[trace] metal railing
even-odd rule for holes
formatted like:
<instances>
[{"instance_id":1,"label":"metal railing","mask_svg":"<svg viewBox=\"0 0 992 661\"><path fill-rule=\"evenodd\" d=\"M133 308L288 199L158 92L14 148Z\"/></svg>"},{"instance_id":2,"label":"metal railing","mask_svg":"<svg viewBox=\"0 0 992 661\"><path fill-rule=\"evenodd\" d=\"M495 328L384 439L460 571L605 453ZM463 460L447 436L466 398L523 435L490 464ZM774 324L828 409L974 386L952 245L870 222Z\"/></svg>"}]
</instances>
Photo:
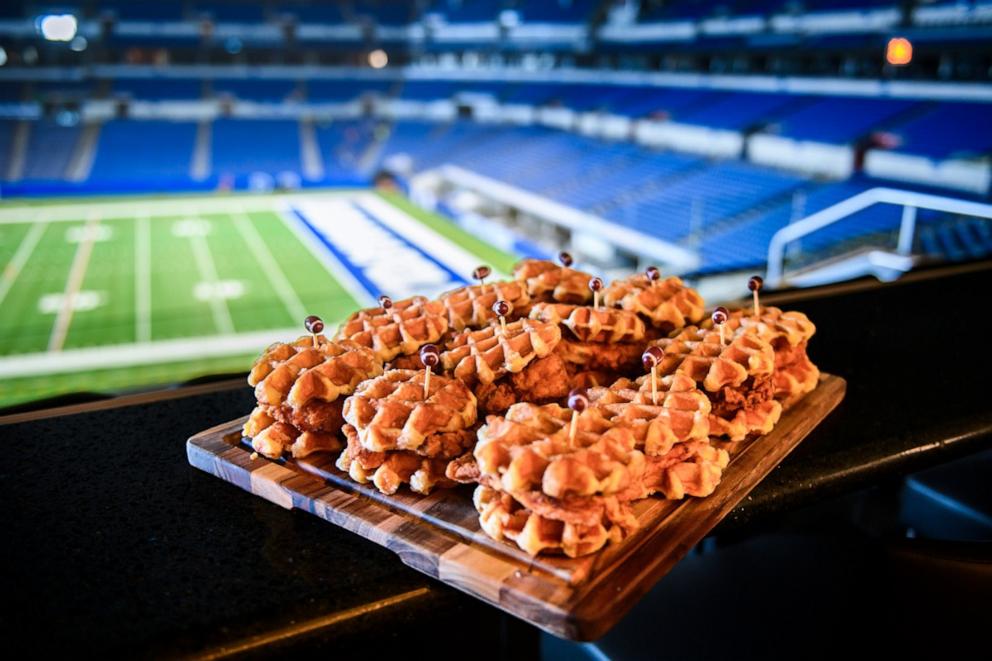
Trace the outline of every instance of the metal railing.
<instances>
[{"instance_id":1,"label":"metal railing","mask_svg":"<svg viewBox=\"0 0 992 661\"><path fill-rule=\"evenodd\" d=\"M776 232L769 243L766 279L768 286L774 288L782 286L785 282L784 271L784 256L786 246L793 242L876 204L889 204L902 206L903 210L896 250L900 255L907 255L911 253L915 235L917 209L925 209L989 219L992 219L992 205L940 196L882 187L867 190L791 224Z\"/></svg>"}]
</instances>

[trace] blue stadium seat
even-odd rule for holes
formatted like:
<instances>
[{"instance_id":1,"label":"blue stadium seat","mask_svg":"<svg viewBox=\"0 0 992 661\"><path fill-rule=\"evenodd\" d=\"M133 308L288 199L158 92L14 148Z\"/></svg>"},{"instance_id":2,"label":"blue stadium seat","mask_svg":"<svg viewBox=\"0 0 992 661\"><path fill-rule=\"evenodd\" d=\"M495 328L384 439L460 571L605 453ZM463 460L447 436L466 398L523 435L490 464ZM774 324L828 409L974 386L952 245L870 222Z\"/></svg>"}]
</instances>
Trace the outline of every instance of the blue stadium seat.
<instances>
[{"instance_id":1,"label":"blue stadium seat","mask_svg":"<svg viewBox=\"0 0 992 661\"><path fill-rule=\"evenodd\" d=\"M389 0L356 0L354 4L354 11L356 15L372 17L379 25L405 25L411 23L417 18L416 3L400 2Z\"/></svg>"},{"instance_id":2,"label":"blue stadium seat","mask_svg":"<svg viewBox=\"0 0 992 661\"><path fill-rule=\"evenodd\" d=\"M25 158L24 168L22 178L28 180L56 180L64 177L81 132L80 126L64 127L50 121L45 120L32 123Z\"/></svg>"},{"instance_id":3,"label":"blue stadium seat","mask_svg":"<svg viewBox=\"0 0 992 661\"><path fill-rule=\"evenodd\" d=\"M193 14L207 14L216 22L258 23L264 19L264 7L262 3L250 3L233 1L213 0L196 0L193 5Z\"/></svg>"},{"instance_id":4,"label":"blue stadium seat","mask_svg":"<svg viewBox=\"0 0 992 661\"><path fill-rule=\"evenodd\" d=\"M504 8L505 4L502 0L435 0L427 11L443 14L447 22L457 23L494 22L500 10Z\"/></svg>"},{"instance_id":5,"label":"blue stadium seat","mask_svg":"<svg viewBox=\"0 0 992 661\"><path fill-rule=\"evenodd\" d=\"M141 181L169 181L184 180L188 178L197 128L196 124L191 122L174 122L155 120L113 120L105 123L101 129L95 160L89 178L90 182ZM135 158L135 148L141 148L141 158Z\"/></svg>"},{"instance_id":6,"label":"blue stadium seat","mask_svg":"<svg viewBox=\"0 0 992 661\"><path fill-rule=\"evenodd\" d=\"M0 179L6 179L8 170L10 166L10 159L12 152L13 141L17 123L15 120L0 120Z\"/></svg>"},{"instance_id":7,"label":"blue stadium seat","mask_svg":"<svg viewBox=\"0 0 992 661\"><path fill-rule=\"evenodd\" d=\"M683 111L674 111L673 120L685 123L729 130L742 130L754 125L764 124L785 113L809 103L809 99L799 98L794 95L766 93L741 93L722 93L710 103L687 108Z\"/></svg>"},{"instance_id":8,"label":"blue stadium seat","mask_svg":"<svg viewBox=\"0 0 992 661\"><path fill-rule=\"evenodd\" d=\"M326 175L333 180L344 177L353 179L361 164L362 160L373 140L375 125L369 121L359 121L345 120L316 125L315 130L318 146L323 159Z\"/></svg>"},{"instance_id":9,"label":"blue stadium seat","mask_svg":"<svg viewBox=\"0 0 992 661\"><path fill-rule=\"evenodd\" d=\"M590 19L592 13L600 3L595 0L525 0L516 5L524 23L532 22L537 23L582 23Z\"/></svg>"},{"instance_id":10,"label":"blue stadium seat","mask_svg":"<svg viewBox=\"0 0 992 661\"><path fill-rule=\"evenodd\" d=\"M343 102L350 101L368 93L375 93L381 96L388 96L397 83L390 80L347 80L325 79L312 79L307 82L307 99L316 102Z\"/></svg>"},{"instance_id":11,"label":"blue stadium seat","mask_svg":"<svg viewBox=\"0 0 992 661\"><path fill-rule=\"evenodd\" d=\"M921 114L902 123L897 124L889 130L900 138L901 144L896 147L897 151L923 155L940 160L954 155L980 155L992 152L992 109L989 104L977 103L941 103L930 106Z\"/></svg>"},{"instance_id":12,"label":"blue stadium seat","mask_svg":"<svg viewBox=\"0 0 992 661\"><path fill-rule=\"evenodd\" d=\"M183 13L183 3L177 2L163 2L155 0L104 0L99 3L100 11L115 14L118 20L141 21L149 21L162 20L177 21L182 19Z\"/></svg>"},{"instance_id":13,"label":"blue stadium seat","mask_svg":"<svg viewBox=\"0 0 992 661\"><path fill-rule=\"evenodd\" d=\"M299 84L296 80L248 79L216 79L212 81L213 90L215 94L229 94L243 100L271 102L281 102L298 96Z\"/></svg>"},{"instance_id":14,"label":"blue stadium seat","mask_svg":"<svg viewBox=\"0 0 992 661\"><path fill-rule=\"evenodd\" d=\"M218 119L213 123L212 142L212 170L215 175L246 175L256 172L262 172L274 175L287 171L299 173L301 169L299 131L298 122L289 120L266 120Z\"/></svg>"},{"instance_id":15,"label":"blue stadium seat","mask_svg":"<svg viewBox=\"0 0 992 661\"><path fill-rule=\"evenodd\" d=\"M905 100L846 97L822 97L779 119L778 134L800 140L807 140L831 143L848 144L912 109L918 102Z\"/></svg>"},{"instance_id":16,"label":"blue stadium seat","mask_svg":"<svg viewBox=\"0 0 992 661\"><path fill-rule=\"evenodd\" d=\"M200 99L203 95L202 91L203 85L200 79L156 78L152 79L142 78L131 79L123 78L114 81L113 92L141 100L179 100Z\"/></svg>"}]
</instances>

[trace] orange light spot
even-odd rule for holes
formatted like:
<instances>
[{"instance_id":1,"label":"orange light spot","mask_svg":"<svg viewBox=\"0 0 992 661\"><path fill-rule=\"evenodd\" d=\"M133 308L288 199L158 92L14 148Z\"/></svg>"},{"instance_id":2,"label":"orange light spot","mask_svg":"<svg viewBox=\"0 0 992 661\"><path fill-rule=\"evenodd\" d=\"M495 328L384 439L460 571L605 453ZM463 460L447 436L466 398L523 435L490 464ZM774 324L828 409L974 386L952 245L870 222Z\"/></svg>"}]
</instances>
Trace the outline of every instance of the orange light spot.
<instances>
[{"instance_id":1,"label":"orange light spot","mask_svg":"<svg viewBox=\"0 0 992 661\"><path fill-rule=\"evenodd\" d=\"M896 37L889 40L886 51L886 59L888 63L897 66L905 65L911 62L913 53L912 44L908 39L900 37Z\"/></svg>"}]
</instances>

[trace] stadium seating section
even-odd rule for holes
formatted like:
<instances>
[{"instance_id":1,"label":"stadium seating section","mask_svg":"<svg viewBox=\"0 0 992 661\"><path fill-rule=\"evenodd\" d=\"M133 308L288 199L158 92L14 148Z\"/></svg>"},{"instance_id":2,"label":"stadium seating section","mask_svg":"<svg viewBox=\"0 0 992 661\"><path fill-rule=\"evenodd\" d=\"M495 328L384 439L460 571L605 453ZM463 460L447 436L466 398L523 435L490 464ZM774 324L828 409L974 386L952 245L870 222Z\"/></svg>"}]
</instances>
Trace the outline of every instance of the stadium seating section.
<instances>
[{"instance_id":1,"label":"stadium seating section","mask_svg":"<svg viewBox=\"0 0 992 661\"><path fill-rule=\"evenodd\" d=\"M449 163L632 229L699 250L705 272L745 268L762 263L771 235L789 223L879 183L860 174L844 181L831 181L739 160L712 160L700 155L654 149L626 140L605 140L545 126L453 120L429 121L382 117L318 120L306 131L296 119L226 117L204 122L116 119L90 125L93 165L84 168L84 123L43 120L0 120L0 179L19 182L79 179L106 186L156 182L164 188L197 180L241 182L258 171L274 178L290 173L300 180L326 184L366 181L400 155L406 155L414 173ZM461 93L485 94L502 103L610 112L633 119L651 118L748 134L758 132L845 146L882 134L901 152L936 159L958 156L989 156L992 151L992 125L987 121L989 104L590 84L510 83L475 81L367 79L363 80L123 79L0 85L3 98L16 101L56 94L166 101L229 98L263 105L294 101L316 104L348 104L370 96L415 103L451 99ZM878 207L805 241L801 250L819 251L851 234L891 233L900 223L896 209ZM960 232L987 236L968 224L920 232L921 249L964 255ZM304 165L308 139L314 157Z\"/></svg>"}]
</instances>

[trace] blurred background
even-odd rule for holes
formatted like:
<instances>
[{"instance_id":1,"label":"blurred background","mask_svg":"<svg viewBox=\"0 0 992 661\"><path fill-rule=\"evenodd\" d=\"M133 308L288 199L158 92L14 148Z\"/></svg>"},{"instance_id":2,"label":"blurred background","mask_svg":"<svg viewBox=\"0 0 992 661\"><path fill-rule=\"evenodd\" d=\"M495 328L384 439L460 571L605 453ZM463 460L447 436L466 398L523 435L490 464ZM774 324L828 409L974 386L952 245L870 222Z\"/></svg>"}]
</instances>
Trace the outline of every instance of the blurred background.
<instances>
[{"instance_id":1,"label":"blurred background","mask_svg":"<svg viewBox=\"0 0 992 661\"><path fill-rule=\"evenodd\" d=\"M302 332L302 317L316 313L332 324L381 295L435 294L468 281L480 262L505 275L520 256L549 257L569 249L582 267L609 278L654 264L697 285L710 303L739 298L750 273L763 273L770 288L803 287L860 278L892 279L935 264L984 260L992 248L992 3L979 0L559 0L243 2L221 0L6 2L0 8L0 403L7 410L91 399L117 392L241 374L266 343Z\"/></svg>"}]
</instances>

